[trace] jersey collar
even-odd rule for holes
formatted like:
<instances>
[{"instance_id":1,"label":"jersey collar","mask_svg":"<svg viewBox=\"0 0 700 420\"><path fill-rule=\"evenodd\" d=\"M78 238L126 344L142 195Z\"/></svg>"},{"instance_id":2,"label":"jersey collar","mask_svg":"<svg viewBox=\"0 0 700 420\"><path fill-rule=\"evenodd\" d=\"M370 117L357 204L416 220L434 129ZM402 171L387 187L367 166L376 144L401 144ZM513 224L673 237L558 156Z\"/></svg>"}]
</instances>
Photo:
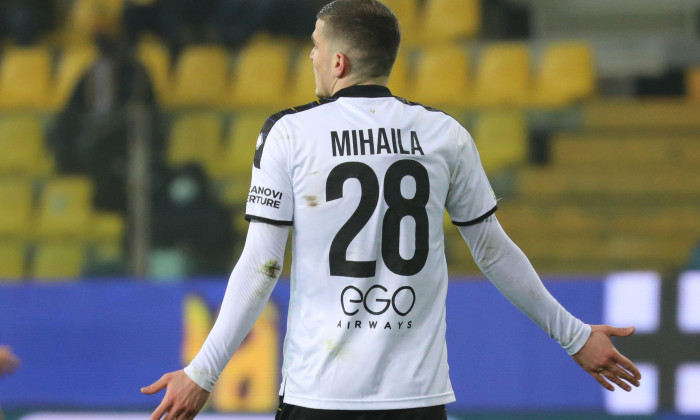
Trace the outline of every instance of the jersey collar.
<instances>
[{"instance_id":1,"label":"jersey collar","mask_svg":"<svg viewBox=\"0 0 700 420\"><path fill-rule=\"evenodd\" d=\"M331 97L335 99L342 97L391 97L392 95L390 91L387 87L379 85L355 85L339 90Z\"/></svg>"}]
</instances>

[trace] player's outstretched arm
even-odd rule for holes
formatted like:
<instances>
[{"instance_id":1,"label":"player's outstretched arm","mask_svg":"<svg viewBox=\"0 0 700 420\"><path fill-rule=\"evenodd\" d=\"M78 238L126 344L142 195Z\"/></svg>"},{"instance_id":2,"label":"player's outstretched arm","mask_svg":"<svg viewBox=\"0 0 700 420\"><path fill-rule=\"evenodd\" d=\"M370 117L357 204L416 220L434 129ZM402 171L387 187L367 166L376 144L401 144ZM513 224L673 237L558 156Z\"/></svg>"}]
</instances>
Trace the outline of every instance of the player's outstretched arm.
<instances>
[{"instance_id":1,"label":"player's outstretched arm","mask_svg":"<svg viewBox=\"0 0 700 420\"><path fill-rule=\"evenodd\" d=\"M635 327L617 328L607 325L591 325L591 334L581 350L572 356L575 361L598 382L609 391L614 391L614 387L611 382L628 392L632 390L630 383L638 388L641 375L636 366L626 357L620 353L613 345L610 336L626 337L631 335L635 332Z\"/></svg>"},{"instance_id":2,"label":"player's outstretched arm","mask_svg":"<svg viewBox=\"0 0 700 420\"><path fill-rule=\"evenodd\" d=\"M206 402L210 393L203 389L188 377L182 369L178 371L167 373L154 383L141 389L141 392L145 394L153 394L157 393L163 389L167 389L165 395L161 403L152 414L150 420L160 420L165 415L164 420L180 419L185 420L193 419L202 408Z\"/></svg>"},{"instance_id":3,"label":"player's outstretched arm","mask_svg":"<svg viewBox=\"0 0 700 420\"><path fill-rule=\"evenodd\" d=\"M610 391L614 390L613 383L628 391L632 389L629 384L638 386L641 376L635 366L615 349L609 336L628 336L634 332L634 328L616 328L609 326L588 326L566 311L546 289L524 253L506 235L494 215L478 224L459 228L473 255L477 265L502 294L550 335L588 372L603 386Z\"/></svg>"},{"instance_id":4,"label":"player's outstretched arm","mask_svg":"<svg viewBox=\"0 0 700 420\"><path fill-rule=\"evenodd\" d=\"M145 394L153 394L167 387L166 393L161 403L153 413L151 420L159 419L167 412L165 419L190 419L201 409L219 376L262 312L280 275L289 226L277 226L261 222L252 221L249 227L244 248L238 261L231 274L218 317L198 354L185 369L169 373L153 384L141 390Z\"/></svg>"}]
</instances>

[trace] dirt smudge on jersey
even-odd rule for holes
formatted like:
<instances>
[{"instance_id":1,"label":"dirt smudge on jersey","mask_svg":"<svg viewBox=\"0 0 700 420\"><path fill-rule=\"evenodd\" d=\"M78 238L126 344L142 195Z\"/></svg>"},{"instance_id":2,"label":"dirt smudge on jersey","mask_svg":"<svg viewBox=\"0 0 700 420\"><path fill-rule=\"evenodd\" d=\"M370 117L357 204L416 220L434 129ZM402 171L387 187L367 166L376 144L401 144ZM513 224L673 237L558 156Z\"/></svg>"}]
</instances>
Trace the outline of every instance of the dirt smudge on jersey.
<instances>
[{"instance_id":1,"label":"dirt smudge on jersey","mask_svg":"<svg viewBox=\"0 0 700 420\"><path fill-rule=\"evenodd\" d=\"M315 195L305 195L303 197L309 207L314 207L318 206L318 197Z\"/></svg>"}]
</instances>

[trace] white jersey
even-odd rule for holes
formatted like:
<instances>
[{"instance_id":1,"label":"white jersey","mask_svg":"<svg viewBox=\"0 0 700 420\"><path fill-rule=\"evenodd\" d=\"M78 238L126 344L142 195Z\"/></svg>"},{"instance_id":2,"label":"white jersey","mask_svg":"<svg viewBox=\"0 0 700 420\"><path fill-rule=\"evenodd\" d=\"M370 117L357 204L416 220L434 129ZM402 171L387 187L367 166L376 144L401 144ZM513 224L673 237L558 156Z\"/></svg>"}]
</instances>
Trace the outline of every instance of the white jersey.
<instances>
[{"instance_id":1,"label":"white jersey","mask_svg":"<svg viewBox=\"0 0 700 420\"><path fill-rule=\"evenodd\" d=\"M284 350L281 392L287 403L319 409L398 409L446 404L455 400L448 373L445 333L445 304L448 282L443 233L444 208L457 226L478 223L496 211L496 201L469 133L453 118L441 112L391 96L389 89L378 86L356 86L339 91L334 97L274 115L265 124L258 140L245 218L293 226L291 293Z\"/></svg>"}]
</instances>

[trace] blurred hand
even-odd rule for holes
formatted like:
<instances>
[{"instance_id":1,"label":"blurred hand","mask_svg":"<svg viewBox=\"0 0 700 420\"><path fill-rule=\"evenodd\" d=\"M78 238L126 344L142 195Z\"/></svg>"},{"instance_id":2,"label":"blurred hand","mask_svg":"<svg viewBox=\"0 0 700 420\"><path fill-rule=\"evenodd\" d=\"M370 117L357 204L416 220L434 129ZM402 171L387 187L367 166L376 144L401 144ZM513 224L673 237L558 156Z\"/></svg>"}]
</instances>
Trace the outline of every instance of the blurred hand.
<instances>
[{"instance_id":1,"label":"blurred hand","mask_svg":"<svg viewBox=\"0 0 700 420\"><path fill-rule=\"evenodd\" d=\"M0 346L0 377L10 373L14 372L20 364L20 360L13 354L9 346Z\"/></svg>"},{"instance_id":2,"label":"blurred hand","mask_svg":"<svg viewBox=\"0 0 700 420\"><path fill-rule=\"evenodd\" d=\"M614 391L615 389L611 382L628 392L632 389L629 383L638 388L641 374L633 363L614 347L609 337L613 336L624 337L630 336L635 332L635 327L617 328L606 325L592 325L591 335L581 350L572 356L579 365L609 391Z\"/></svg>"},{"instance_id":3,"label":"blurred hand","mask_svg":"<svg viewBox=\"0 0 700 420\"><path fill-rule=\"evenodd\" d=\"M194 418L197 413L201 410L209 397L209 393L198 385L187 376L182 369L164 375L156 382L146 387L140 389L143 394L154 394L167 387L165 395L161 403L152 414L150 420L159 420L162 418L165 420L189 420Z\"/></svg>"}]
</instances>

